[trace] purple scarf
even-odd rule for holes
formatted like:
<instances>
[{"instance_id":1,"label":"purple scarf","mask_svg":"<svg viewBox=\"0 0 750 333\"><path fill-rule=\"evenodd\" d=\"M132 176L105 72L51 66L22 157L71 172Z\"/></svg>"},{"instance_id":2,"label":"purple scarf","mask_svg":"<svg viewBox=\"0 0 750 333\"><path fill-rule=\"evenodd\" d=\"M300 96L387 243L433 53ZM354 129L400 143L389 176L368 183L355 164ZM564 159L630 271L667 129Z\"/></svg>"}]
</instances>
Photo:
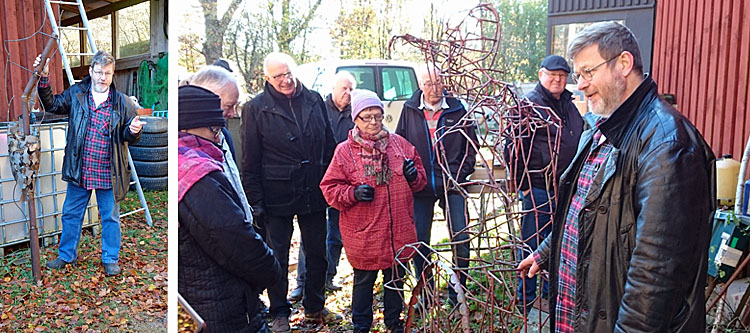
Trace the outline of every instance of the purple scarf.
<instances>
[{"instance_id":1,"label":"purple scarf","mask_svg":"<svg viewBox=\"0 0 750 333\"><path fill-rule=\"evenodd\" d=\"M178 203L182 199L185 193L199 180L212 171L219 171L223 172L223 155L222 151L209 141L189 133L179 132L178 137Z\"/></svg>"}]
</instances>

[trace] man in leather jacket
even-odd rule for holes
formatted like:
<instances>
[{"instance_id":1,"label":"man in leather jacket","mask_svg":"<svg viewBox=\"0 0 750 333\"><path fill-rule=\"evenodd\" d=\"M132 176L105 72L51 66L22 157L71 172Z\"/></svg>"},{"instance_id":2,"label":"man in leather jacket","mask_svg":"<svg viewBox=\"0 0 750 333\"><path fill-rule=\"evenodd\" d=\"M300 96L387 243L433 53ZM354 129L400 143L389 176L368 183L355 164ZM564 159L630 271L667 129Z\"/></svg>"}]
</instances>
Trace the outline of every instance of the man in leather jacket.
<instances>
[{"instance_id":1,"label":"man in leather jacket","mask_svg":"<svg viewBox=\"0 0 750 333\"><path fill-rule=\"evenodd\" d=\"M129 187L130 177L127 143L133 144L139 141L143 124L136 115L136 106L127 96L117 91L112 83L115 67L114 57L105 51L99 51L93 56L88 76L58 95L53 95L48 80L48 65L43 71L38 86L39 97L46 112L69 115L69 125L62 171L63 180L68 183L62 215L62 229L59 246L59 258L46 263L49 268L56 269L75 264L77 259L77 251L84 215L92 190L96 190L96 197L102 225L102 262L107 275L116 275L121 272L118 264L121 239L119 216L119 202L125 198ZM35 67L41 58L37 57Z\"/></svg>"},{"instance_id":2,"label":"man in leather jacket","mask_svg":"<svg viewBox=\"0 0 750 333\"><path fill-rule=\"evenodd\" d=\"M642 61L636 39L629 29L615 21L594 24L580 32L569 44L568 52L574 63L574 79L587 98L591 114L585 117L593 127L582 134L577 155L560 181L558 208L554 216L553 230L536 251L521 262L518 268L531 277L544 267L550 274L550 324L556 331L607 332L700 332L705 331L705 302L704 297L711 215L714 208L714 156L698 131L686 118L658 96L656 84L649 76L643 76Z\"/></svg>"},{"instance_id":3,"label":"man in leather jacket","mask_svg":"<svg viewBox=\"0 0 750 333\"><path fill-rule=\"evenodd\" d=\"M335 150L335 142L323 100L319 94L309 90L294 76L295 64L291 57L283 53L273 52L264 59L265 89L245 105L242 115L243 155L242 179L248 200L253 209L253 217L265 229L267 242L271 245L282 269L282 276L287 276L289 250L295 215L305 249L307 273L303 301L306 319L329 322L338 321L342 318L326 309L324 287L327 267L326 252L326 203L319 185ZM292 305L286 299L288 280L284 278L268 288L271 316L275 317L270 329L275 332L290 332L289 319Z\"/></svg>"}]
</instances>

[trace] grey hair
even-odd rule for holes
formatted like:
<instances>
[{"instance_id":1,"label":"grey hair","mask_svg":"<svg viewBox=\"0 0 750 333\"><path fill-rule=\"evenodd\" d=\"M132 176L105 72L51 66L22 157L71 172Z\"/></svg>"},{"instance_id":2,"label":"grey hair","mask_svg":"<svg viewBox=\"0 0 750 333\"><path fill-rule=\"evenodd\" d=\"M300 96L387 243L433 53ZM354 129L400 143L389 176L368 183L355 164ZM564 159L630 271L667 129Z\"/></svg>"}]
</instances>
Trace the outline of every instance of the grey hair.
<instances>
[{"instance_id":1,"label":"grey hair","mask_svg":"<svg viewBox=\"0 0 750 333\"><path fill-rule=\"evenodd\" d=\"M99 50L100 51L96 52L92 59L90 66L92 68L96 65L105 66L109 64L115 64L115 60L113 56L108 52L107 51Z\"/></svg>"},{"instance_id":2,"label":"grey hair","mask_svg":"<svg viewBox=\"0 0 750 333\"><path fill-rule=\"evenodd\" d=\"M203 87L215 93L217 93L230 84L236 87L238 86L237 79L229 71L222 67L214 65L209 65L204 67L184 81L188 84Z\"/></svg>"},{"instance_id":3,"label":"grey hair","mask_svg":"<svg viewBox=\"0 0 750 333\"><path fill-rule=\"evenodd\" d=\"M263 67L264 75L268 76L268 67L271 62L281 62L289 67L289 71L294 72L296 64L292 57L287 54L280 52L270 52L265 58L263 63Z\"/></svg>"},{"instance_id":4,"label":"grey hair","mask_svg":"<svg viewBox=\"0 0 750 333\"><path fill-rule=\"evenodd\" d=\"M635 36L629 28L615 21L607 21L594 24L584 29L578 33L568 45L568 56L572 59L583 49L594 44L598 44L598 51L601 57L605 59L611 59L617 56L624 51L627 51L633 55L633 69L643 74L643 63L638 44Z\"/></svg>"},{"instance_id":5,"label":"grey hair","mask_svg":"<svg viewBox=\"0 0 750 333\"><path fill-rule=\"evenodd\" d=\"M345 79L349 80L352 84L352 89L356 89L357 83L356 79L355 78L350 72L343 70L338 72L334 75L334 78L332 86L332 87L336 88L336 86L340 80Z\"/></svg>"},{"instance_id":6,"label":"grey hair","mask_svg":"<svg viewBox=\"0 0 750 333\"><path fill-rule=\"evenodd\" d=\"M418 80L420 85L424 83L423 81L423 77L429 74L429 78L433 78L433 74L434 75L440 76L442 73L441 69L431 62L419 67L418 70Z\"/></svg>"}]
</instances>

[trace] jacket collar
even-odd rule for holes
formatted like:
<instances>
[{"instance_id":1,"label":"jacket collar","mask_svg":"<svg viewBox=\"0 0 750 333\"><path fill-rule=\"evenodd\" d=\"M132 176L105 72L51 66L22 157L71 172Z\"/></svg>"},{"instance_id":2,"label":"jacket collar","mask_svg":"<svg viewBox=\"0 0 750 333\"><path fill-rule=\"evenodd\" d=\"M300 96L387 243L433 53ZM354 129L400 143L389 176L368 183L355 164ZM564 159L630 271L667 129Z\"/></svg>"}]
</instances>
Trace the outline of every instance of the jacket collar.
<instances>
[{"instance_id":1,"label":"jacket collar","mask_svg":"<svg viewBox=\"0 0 750 333\"><path fill-rule=\"evenodd\" d=\"M279 105L285 105L291 102L301 107L301 111L302 119L300 119L299 130L302 131L306 125L313 112L312 106L315 101L310 97L314 94L311 94L298 79L297 79L295 91L290 99L289 98L275 90L268 82L265 83L264 94L265 101L263 110L265 110L279 115L293 122L295 121L295 117L292 113L293 111L284 106Z\"/></svg>"},{"instance_id":2,"label":"jacket collar","mask_svg":"<svg viewBox=\"0 0 750 333\"><path fill-rule=\"evenodd\" d=\"M346 118L350 118L351 116L351 104L347 105L343 110L339 110L332 98L332 94L330 94L326 97L326 101L325 101L328 106L328 110L334 110L329 113L334 115L338 114L339 118L345 117Z\"/></svg>"},{"instance_id":3,"label":"jacket collar","mask_svg":"<svg viewBox=\"0 0 750 333\"><path fill-rule=\"evenodd\" d=\"M443 99L444 103L448 105L443 111L443 115L444 114L461 110L464 108L461 102L457 98L453 98L446 95ZM405 106L406 106L417 111L421 110L420 105L421 107L422 93L421 89L417 89L410 99L405 102Z\"/></svg>"},{"instance_id":4,"label":"jacket collar","mask_svg":"<svg viewBox=\"0 0 750 333\"><path fill-rule=\"evenodd\" d=\"M630 128L637 115L645 111L644 105L652 100L656 91L657 87L654 81L647 75L638 87L612 114L607 120L602 123L599 127L603 135L609 139L615 147L620 148L625 135Z\"/></svg>"},{"instance_id":5,"label":"jacket collar","mask_svg":"<svg viewBox=\"0 0 750 333\"><path fill-rule=\"evenodd\" d=\"M572 99L572 94L569 90L565 89L563 91L561 94L560 99L555 98L547 88L545 87L540 83L538 83L535 88L536 91L543 96L544 99L552 101L567 101L571 99Z\"/></svg>"}]
</instances>

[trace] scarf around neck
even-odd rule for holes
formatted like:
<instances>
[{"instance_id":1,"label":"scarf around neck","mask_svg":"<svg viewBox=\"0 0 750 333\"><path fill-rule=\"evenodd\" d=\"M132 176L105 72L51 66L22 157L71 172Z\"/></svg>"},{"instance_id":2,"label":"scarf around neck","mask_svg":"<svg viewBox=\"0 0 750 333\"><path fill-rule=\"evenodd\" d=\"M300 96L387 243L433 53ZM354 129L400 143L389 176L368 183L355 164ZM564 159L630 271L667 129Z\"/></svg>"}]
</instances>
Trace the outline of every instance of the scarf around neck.
<instances>
[{"instance_id":1,"label":"scarf around neck","mask_svg":"<svg viewBox=\"0 0 750 333\"><path fill-rule=\"evenodd\" d=\"M209 173L215 171L223 172L223 152L211 142L188 133L180 132L178 139L178 203L182 199L185 194L192 186Z\"/></svg>"},{"instance_id":2,"label":"scarf around neck","mask_svg":"<svg viewBox=\"0 0 750 333\"><path fill-rule=\"evenodd\" d=\"M387 184L390 180L392 175L392 171L388 165L388 159L386 151L389 134L385 129L374 135L363 134L356 125L349 133L349 139L356 144L362 147L363 151L360 155L362 159L363 167L363 175L365 178L374 176L377 185Z\"/></svg>"}]
</instances>

